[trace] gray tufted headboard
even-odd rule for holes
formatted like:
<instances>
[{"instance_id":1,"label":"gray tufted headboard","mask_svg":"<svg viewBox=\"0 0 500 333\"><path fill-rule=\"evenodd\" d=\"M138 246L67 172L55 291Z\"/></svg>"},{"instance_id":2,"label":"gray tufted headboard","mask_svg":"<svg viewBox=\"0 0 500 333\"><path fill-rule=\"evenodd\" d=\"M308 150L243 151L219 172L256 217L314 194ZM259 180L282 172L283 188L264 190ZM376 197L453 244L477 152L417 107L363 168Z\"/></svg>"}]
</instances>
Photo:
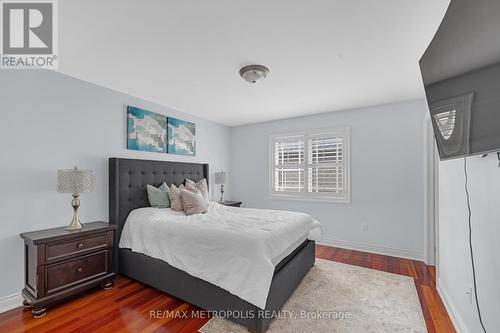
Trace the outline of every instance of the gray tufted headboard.
<instances>
[{"instance_id":1,"label":"gray tufted headboard","mask_svg":"<svg viewBox=\"0 0 500 333\"><path fill-rule=\"evenodd\" d=\"M115 272L118 272L118 246L122 230L127 217L131 211L138 208L150 206L146 189L146 184L158 186L165 182L169 185L174 184L178 186L184 183L186 177L195 181L205 178L209 181L209 165L207 164L176 162L115 158L109 158L109 223L117 225L117 231L115 240L114 257Z\"/></svg>"}]
</instances>

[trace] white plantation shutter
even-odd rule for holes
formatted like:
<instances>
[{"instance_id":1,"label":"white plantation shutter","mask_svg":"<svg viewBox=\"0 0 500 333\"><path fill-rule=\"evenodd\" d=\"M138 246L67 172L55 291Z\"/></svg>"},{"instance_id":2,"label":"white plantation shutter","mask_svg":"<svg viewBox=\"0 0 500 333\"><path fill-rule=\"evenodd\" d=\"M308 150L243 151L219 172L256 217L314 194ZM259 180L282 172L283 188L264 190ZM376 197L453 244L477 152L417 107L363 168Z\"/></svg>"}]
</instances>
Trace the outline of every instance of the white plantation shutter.
<instances>
[{"instance_id":1,"label":"white plantation shutter","mask_svg":"<svg viewBox=\"0 0 500 333\"><path fill-rule=\"evenodd\" d=\"M334 193L342 193L344 181L343 180L343 138L338 136L331 135L327 135L323 137L312 137L308 140L309 148L308 166L309 170L309 183L308 192L319 193L327 192Z\"/></svg>"},{"instance_id":2,"label":"white plantation shutter","mask_svg":"<svg viewBox=\"0 0 500 333\"><path fill-rule=\"evenodd\" d=\"M272 136L270 141L271 159L272 168L271 173L271 198L345 202L349 202L350 198L349 177L349 127L343 127L329 130L311 131Z\"/></svg>"},{"instance_id":3,"label":"white plantation shutter","mask_svg":"<svg viewBox=\"0 0 500 333\"><path fill-rule=\"evenodd\" d=\"M283 139L279 141L275 142L275 161L276 165L298 165L303 163L304 155L304 141L302 137L296 138L289 139L287 140Z\"/></svg>"},{"instance_id":4,"label":"white plantation shutter","mask_svg":"<svg viewBox=\"0 0 500 333\"><path fill-rule=\"evenodd\" d=\"M301 192L304 188L304 139L301 135L297 137L284 137L274 142L274 187L276 192Z\"/></svg>"},{"instance_id":5,"label":"white plantation shutter","mask_svg":"<svg viewBox=\"0 0 500 333\"><path fill-rule=\"evenodd\" d=\"M275 188L277 192L299 192L303 190L304 186L304 170L299 168L279 168L281 169L275 168Z\"/></svg>"}]
</instances>

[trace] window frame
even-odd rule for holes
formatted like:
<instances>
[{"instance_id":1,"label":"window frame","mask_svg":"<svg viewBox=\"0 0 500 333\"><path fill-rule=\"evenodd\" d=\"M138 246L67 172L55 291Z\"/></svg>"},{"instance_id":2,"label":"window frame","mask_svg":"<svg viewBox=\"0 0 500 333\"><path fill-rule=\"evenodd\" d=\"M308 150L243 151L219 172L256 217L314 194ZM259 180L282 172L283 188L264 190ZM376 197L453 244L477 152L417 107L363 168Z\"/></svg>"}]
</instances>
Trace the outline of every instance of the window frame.
<instances>
[{"instance_id":1,"label":"window frame","mask_svg":"<svg viewBox=\"0 0 500 333\"><path fill-rule=\"evenodd\" d=\"M304 130L280 133L272 133L269 137L269 191L270 199L285 200L311 201L316 202L332 202L349 204L351 200L350 177L350 126L340 126L336 127L320 129ZM309 139L321 137L333 137L331 136L341 137L343 145L342 154L343 152L343 159L342 163L344 176L343 193L329 193L325 192L321 193L313 192L308 192L309 180L309 166L318 165L317 163L309 163ZM274 183L275 181L275 170L278 166L275 166L275 142L281 138L286 138L289 137L303 137L304 145L304 156L302 164L297 165L299 168L303 168L304 180L303 190L299 192L289 192L275 191ZM325 163L325 167L331 164L332 163Z\"/></svg>"}]
</instances>

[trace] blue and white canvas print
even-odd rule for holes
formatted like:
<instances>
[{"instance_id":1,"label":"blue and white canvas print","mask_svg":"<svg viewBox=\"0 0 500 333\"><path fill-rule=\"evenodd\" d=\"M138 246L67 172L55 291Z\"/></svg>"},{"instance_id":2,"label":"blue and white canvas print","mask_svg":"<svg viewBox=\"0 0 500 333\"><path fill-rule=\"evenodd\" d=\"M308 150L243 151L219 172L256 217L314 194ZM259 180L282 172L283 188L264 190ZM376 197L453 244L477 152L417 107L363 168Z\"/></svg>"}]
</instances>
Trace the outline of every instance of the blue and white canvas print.
<instances>
[{"instance_id":1,"label":"blue and white canvas print","mask_svg":"<svg viewBox=\"0 0 500 333\"><path fill-rule=\"evenodd\" d=\"M175 118L168 117L167 121L168 125L167 136L168 134L168 153L170 154L187 155L194 156L196 152L196 131L195 124L191 122L186 121Z\"/></svg>"},{"instance_id":2,"label":"blue and white canvas print","mask_svg":"<svg viewBox=\"0 0 500 333\"><path fill-rule=\"evenodd\" d=\"M167 117L163 115L147 111L139 108L128 106L127 110L128 112L127 148L129 149L154 152L161 152L165 153L167 149L166 135Z\"/></svg>"}]
</instances>

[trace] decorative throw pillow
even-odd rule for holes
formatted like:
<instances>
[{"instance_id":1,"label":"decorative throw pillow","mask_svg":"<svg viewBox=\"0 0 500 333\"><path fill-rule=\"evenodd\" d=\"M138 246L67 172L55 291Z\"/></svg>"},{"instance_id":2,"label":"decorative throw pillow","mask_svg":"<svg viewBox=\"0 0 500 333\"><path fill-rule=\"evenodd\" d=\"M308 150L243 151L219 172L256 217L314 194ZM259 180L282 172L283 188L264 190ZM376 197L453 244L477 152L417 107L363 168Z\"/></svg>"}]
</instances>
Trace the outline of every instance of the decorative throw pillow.
<instances>
[{"instance_id":1,"label":"decorative throw pillow","mask_svg":"<svg viewBox=\"0 0 500 333\"><path fill-rule=\"evenodd\" d=\"M186 188L190 190L191 191L195 191L193 190L198 189L201 193L206 201L209 201L209 196L207 180L203 177L202 179L195 183L195 182L189 179L186 179Z\"/></svg>"},{"instance_id":2,"label":"decorative throw pillow","mask_svg":"<svg viewBox=\"0 0 500 333\"><path fill-rule=\"evenodd\" d=\"M202 194L199 190L195 189L195 191L191 191L185 188L180 190L184 211L186 215L201 214L208 212L208 204Z\"/></svg>"},{"instance_id":3,"label":"decorative throw pillow","mask_svg":"<svg viewBox=\"0 0 500 333\"><path fill-rule=\"evenodd\" d=\"M184 189L184 185L180 185L179 187L176 187L173 183L170 188L170 194L171 208L174 210L179 211L183 211L183 204L181 196L181 190Z\"/></svg>"},{"instance_id":4,"label":"decorative throw pillow","mask_svg":"<svg viewBox=\"0 0 500 333\"><path fill-rule=\"evenodd\" d=\"M165 182L158 188L150 185L147 185L147 189L148 197L151 207L158 208L169 208L170 206L169 189Z\"/></svg>"},{"instance_id":5,"label":"decorative throw pillow","mask_svg":"<svg viewBox=\"0 0 500 333\"><path fill-rule=\"evenodd\" d=\"M190 189L188 188L192 187L196 187L196 182L193 181L193 180L186 178L185 181L186 188Z\"/></svg>"}]
</instances>

